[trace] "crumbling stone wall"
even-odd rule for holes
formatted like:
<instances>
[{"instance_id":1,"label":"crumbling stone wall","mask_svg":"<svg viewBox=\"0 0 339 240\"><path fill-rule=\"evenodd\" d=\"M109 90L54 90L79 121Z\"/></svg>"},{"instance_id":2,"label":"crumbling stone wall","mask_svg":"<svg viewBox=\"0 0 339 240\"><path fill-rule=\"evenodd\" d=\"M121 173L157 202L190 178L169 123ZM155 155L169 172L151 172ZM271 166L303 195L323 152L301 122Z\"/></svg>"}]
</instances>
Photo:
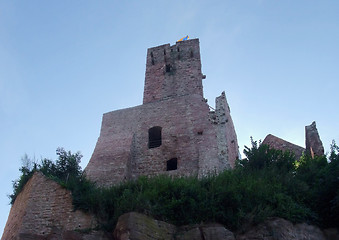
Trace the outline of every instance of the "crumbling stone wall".
<instances>
[{"instance_id":1,"label":"crumbling stone wall","mask_svg":"<svg viewBox=\"0 0 339 240\"><path fill-rule=\"evenodd\" d=\"M324 155L324 148L321 140L320 139L318 131L316 127L316 123L314 120L311 125L307 126L305 126L305 135L306 153L309 155L313 158L315 156L320 156Z\"/></svg>"},{"instance_id":2,"label":"crumbling stone wall","mask_svg":"<svg viewBox=\"0 0 339 240\"><path fill-rule=\"evenodd\" d=\"M262 143L262 144L266 144L275 149L285 151L289 151L295 154L296 159L299 159L305 151L305 148L299 146L282 139L275 136L271 134L270 134L268 135L267 135Z\"/></svg>"},{"instance_id":3,"label":"crumbling stone wall","mask_svg":"<svg viewBox=\"0 0 339 240\"><path fill-rule=\"evenodd\" d=\"M235 164L235 161L239 155L237 137L234 129L234 125L230 113L230 108L227 102L225 92L222 92L221 96L216 98L216 108L215 112L217 124L214 123L216 128L218 143L218 156L221 162L229 165L225 166L228 168L231 167L233 168Z\"/></svg>"},{"instance_id":4,"label":"crumbling stone wall","mask_svg":"<svg viewBox=\"0 0 339 240\"><path fill-rule=\"evenodd\" d=\"M33 176L27 183L22 191L17 197L10 211L3 235L1 239L7 240L14 239L42 239L50 235L56 231L69 231L93 228L96 226L96 221L94 217L79 211L74 211L73 209L71 193L52 180L48 179L40 173L36 172ZM34 238L27 238L30 237L34 236Z\"/></svg>"},{"instance_id":5,"label":"crumbling stone wall","mask_svg":"<svg viewBox=\"0 0 339 240\"><path fill-rule=\"evenodd\" d=\"M135 107L111 112L104 114L99 138L90 161L85 170L88 177L100 185L109 185L136 178L142 175L152 176L159 174L166 174L178 176L185 176L192 175L200 177L210 173L215 173L234 166L235 160L238 156L238 145L235 131L224 92L216 101L216 110L211 112L203 96L202 87L202 80L204 76L201 71L201 65L198 38L171 46L168 44L149 49L147 53L147 57L144 96L144 104ZM161 145L154 147L149 147L149 130L155 127L161 131Z\"/></svg>"},{"instance_id":6,"label":"crumbling stone wall","mask_svg":"<svg viewBox=\"0 0 339 240\"><path fill-rule=\"evenodd\" d=\"M305 137L306 149L297 145L291 143L287 141L277 137L271 134L267 135L262 143L268 145L273 148L284 151L289 151L294 153L296 157L296 159L299 159L304 153L312 157L316 156L320 156L324 155L324 148L321 140L320 139L318 131L316 127L316 123L314 120L311 125L307 126L305 126Z\"/></svg>"}]
</instances>

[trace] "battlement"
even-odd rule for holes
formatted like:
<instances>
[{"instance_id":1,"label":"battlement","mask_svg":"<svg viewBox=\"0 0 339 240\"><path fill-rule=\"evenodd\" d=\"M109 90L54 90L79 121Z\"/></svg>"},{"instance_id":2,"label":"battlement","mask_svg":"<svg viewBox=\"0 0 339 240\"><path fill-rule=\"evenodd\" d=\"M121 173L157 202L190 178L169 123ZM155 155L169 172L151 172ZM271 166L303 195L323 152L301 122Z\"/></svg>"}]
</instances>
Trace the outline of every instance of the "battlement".
<instances>
[{"instance_id":1,"label":"battlement","mask_svg":"<svg viewBox=\"0 0 339 240\"><path fill-rule=\"evenodd\" d=\"M145 79L145 83L143 103L147 103L184 95L195 94L203 95L202 83L203 75L201 71L200 49L199 44L199 39L194 39L178 42L174 45L166 44L148 49L147 54Z\"/></svg>"},{"instance_id":2,"label":"battlement","mask_svg":"<svg viewBox=\"0 0 339 240\"><path fill-rule=\"evenodd\" d=\"M193 40L189 40L178 42L174 45L170 46L170 44L166 44L155 47L149 48L147 51L147 65L151 66L156 64L163 63L168 63L179 60L186 60L194 58L195 59L200 61L199 39L191 39Z\"/></svg>"}]
</instances>

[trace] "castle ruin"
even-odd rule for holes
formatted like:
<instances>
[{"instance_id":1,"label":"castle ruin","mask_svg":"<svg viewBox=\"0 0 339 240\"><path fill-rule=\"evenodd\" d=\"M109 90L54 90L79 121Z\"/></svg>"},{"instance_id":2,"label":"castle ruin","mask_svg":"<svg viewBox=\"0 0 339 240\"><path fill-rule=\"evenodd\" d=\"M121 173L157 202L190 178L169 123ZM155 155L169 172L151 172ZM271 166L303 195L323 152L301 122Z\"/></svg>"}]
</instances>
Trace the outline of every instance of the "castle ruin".
<instances>
[{"instance_id":1,"label":"castle ruin","mask_svg":"<svg viewBox=\"0 0 339 240\"><path fill-rule=\"evenodd\" d=\"M238 157L238 148L237 137L224 91L216 100L215 109L211 110L204 97L202 81L206 76L202 74L200 57L199 38L185 41L178 42L174 45L167 44L148 49L147 56L143 104L135 107L104 113L102 121L101 132L92 156L85 170L88 178L102 186L106 186L128 180L135 179L141 175L150 176L161 174L167 174L175 176L196 176L200 177L210 173L216 173L234 167L235 161Z\"/></svg>"},{"instance_id":2,"label":"castle ruin","mask_svg":"<svg viewBox=\"0 0 339 240\"><path fill-rule=\"evenodd\" d=\"M263 144L269 145L270 147L278 150L287 151L294 153L295 157L297 160L305 154L313 158L316 156L323 156L324 154L324 148L317 129L316 127L316 123L314 120L311 125L305 126L305 144L306 148L296 145L285 140L277 137L271 134L267 135L262 143Z\"/></svg>"}]
</instances>

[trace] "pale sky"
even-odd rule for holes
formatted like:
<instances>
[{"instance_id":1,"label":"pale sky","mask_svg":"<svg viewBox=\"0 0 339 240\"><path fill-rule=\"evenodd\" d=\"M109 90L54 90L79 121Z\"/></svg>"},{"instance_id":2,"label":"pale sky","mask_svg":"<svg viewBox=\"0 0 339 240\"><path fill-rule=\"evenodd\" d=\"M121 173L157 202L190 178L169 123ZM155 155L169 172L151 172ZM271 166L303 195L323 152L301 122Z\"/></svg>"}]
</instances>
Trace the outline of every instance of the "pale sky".
<instances>
[{"instance_id":1,"label":"pale sky","mask_svg":"<svg viewBox=\"0 0 339 240\"><path fill-rule=\"evenodd\" d=\"M6 223L10 207L7 195L12 193L12 180L18 178L21 159L25 154L37 160L44 158L56 159L55 149L62 147L73 152L79 151L83 154L82 167L86 166L94 149L100 131L102 114L111 111L141 105L142 101L147 48L169 43L174 44L179 39L187 35L200 39L202 70L207 77L203 82L205 95L210 106L214 106L215 97L225 90L231 110L241 152L244 145L250 146L250 135L256 140L263 139L269 133L304 147L304 127L315 120L326 151L328 151L333 138L339 144L339 43L339 0L245 0L195 1L191 0L155 1L113 1L66 0L50 1L37 0L23 1L0 1L0 165L0 236Z\"/></svg>"}]
</instances>

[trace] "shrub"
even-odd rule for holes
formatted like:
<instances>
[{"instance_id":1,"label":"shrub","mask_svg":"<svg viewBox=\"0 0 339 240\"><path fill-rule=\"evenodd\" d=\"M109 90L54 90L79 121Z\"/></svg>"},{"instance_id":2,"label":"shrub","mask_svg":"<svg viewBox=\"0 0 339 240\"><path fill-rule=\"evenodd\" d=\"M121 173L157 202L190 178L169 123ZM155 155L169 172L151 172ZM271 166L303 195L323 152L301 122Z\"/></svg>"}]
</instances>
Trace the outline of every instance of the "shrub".
<instances>
[{"instance_id":1,"label":"shrub","mask_svg":"<svg viewBox=\"0 0 339 240\"><path fill-rule=\"evenodd\" d=\"M270 217L281 217L294 222L303 222L316 223L322 226L331 227L338 227L339 205L339 193L338 189L339 179L339 148L333 143L331 147L331 153L328 162L325 157L310 158L306 156L296 162L293 154L273 149L266 145L258 144L252 138L252 147L245 149L246 159L239 160L235 169L222 172L218 175L213 175L200 179L194 177L174 178L168 176L144 177L107 188L99 188L92 182L86 179L79 166L81 157L80 153L73 154L62 149L57 150L58 159L54 162L46 159L42 160L40 164L26 164L20 170L22 174L19 180L14 182L14 193L10 196L13 203L17 195L35 171L40 171L61 184L72 192L74 207L95 214L104 229L108 231L112 231L120 215L133 211L140 212L177 225L182 225L213 221L223 224L231 230L242 230L248 226L259 223Z\"/></svg>"}]
</instances>

